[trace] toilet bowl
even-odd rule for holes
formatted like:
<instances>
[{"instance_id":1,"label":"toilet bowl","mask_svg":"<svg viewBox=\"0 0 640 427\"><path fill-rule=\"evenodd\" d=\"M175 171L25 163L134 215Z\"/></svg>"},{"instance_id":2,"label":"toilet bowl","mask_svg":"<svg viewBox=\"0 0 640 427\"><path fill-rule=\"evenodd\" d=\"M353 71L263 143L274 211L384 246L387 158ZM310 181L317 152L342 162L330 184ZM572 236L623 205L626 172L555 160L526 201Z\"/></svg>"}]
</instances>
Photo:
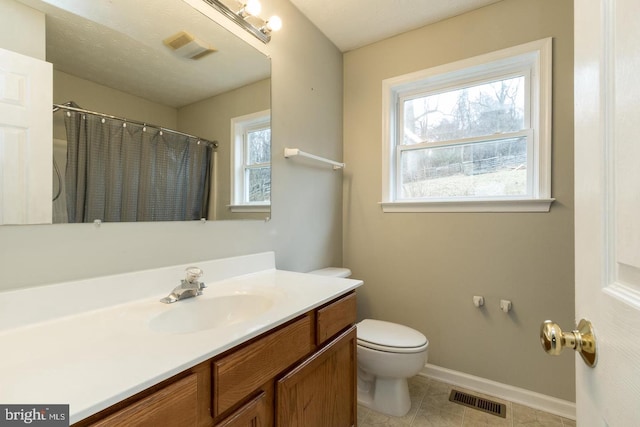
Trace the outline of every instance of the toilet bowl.
<instances>
[{"instance_id":1,"label":"toilet bowl","mask_svg":"<svg viewBox=\"0 0 640 427\"><path fill-rule=\"evenodd\" d=\"M403 325L374 319L365 319L357 324L358 403L373 410L394 416L404 416L409 410L411 405L408 387L407 379L419 373L427 361L429 341L422 333ZM350 277L351 271L347 268L327 268L310 272L310 273L338 277Z\"/></svg>"}]
</instances>

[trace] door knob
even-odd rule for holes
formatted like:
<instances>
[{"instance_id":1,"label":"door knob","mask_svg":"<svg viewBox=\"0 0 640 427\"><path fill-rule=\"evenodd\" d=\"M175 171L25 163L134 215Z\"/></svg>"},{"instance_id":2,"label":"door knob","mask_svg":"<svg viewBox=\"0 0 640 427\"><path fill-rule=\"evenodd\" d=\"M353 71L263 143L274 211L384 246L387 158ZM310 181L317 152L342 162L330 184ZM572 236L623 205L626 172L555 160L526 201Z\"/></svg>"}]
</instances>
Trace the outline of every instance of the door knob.
<instances>
[{"instance_id":1,"label":"door knob","mask_svg":"<svg viewBox=\"0 0 640 427\"><path fill-rule=\"evenodd\" d=\"M559 325L549 320L542 323L540 331L540 340L543 348L549 355L559 355L564 348L571 348L578 352L589 367L594 367L597 361L596 344L595 336L592 325L588 320L581 319L576 329L570 332L563 332Z\"/></svg>"}]
</instances>

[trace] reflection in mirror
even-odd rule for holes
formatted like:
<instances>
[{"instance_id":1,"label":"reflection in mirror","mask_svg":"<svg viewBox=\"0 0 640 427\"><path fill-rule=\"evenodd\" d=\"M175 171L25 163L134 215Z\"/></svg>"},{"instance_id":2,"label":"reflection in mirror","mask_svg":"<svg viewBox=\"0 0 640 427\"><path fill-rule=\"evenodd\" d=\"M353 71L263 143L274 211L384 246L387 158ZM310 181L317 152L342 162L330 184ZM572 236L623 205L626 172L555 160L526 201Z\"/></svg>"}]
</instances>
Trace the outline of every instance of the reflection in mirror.
<instances>
[{"instance_id":1,"label":"reflection in mirror","mask_svg":"<svg viewBox=\"0 0 640 427\"><path fill-rule=\"evenodd\" d=\"M46 13L47 61L54 64L54 104L69 104L96 114L61 109L52 114L54 126L54 161L60 176L53 174L54 222L128 221L263 218L270 208L270 62L268 58L181 0L119 0L73 1L51 0L18 0ZM254 165L233 160L246 157L252 145L238 144L231 123L236 118L264 112L269 132L258 133L259 162ZM249 196L237 198L238 189ZM217 148L207 140L219 142Z\"/></svg>"}]
</instances>

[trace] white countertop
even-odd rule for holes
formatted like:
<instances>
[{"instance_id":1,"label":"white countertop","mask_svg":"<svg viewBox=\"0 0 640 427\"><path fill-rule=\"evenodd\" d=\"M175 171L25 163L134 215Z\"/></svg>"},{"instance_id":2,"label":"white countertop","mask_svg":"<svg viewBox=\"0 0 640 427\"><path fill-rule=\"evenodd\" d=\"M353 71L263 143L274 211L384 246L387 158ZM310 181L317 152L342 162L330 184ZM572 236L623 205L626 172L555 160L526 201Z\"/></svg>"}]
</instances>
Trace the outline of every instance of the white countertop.
<instances>
[{"instance_id":1,"label":"white countertop","mask_svg":"<svg viewBox=\"0 0 640 427\"><path fill-rule=\"evenodd\" d=\"M298 273L267 268L215 281L204 280L207 285L203 295L169 304L162 304L158 300L169 293L176 283L169 278L162 284L163 292L158 294L159 285L147 291L150 295L132 301L76 312L68 307L57 310L57 316L45 315L36 323L0 329L0 404L70 404L70 422L74 423L178 373L225 351L241 343L360 286L362 281ZM205 304L210 298L247 293L268 296L274 303L266 311L248 320L222 327L181 334L172 334L153 330L148 322L161 313L190 304ZM29 302L21 292L0 294L0 308L12 306L11 301ZM32 306L46 307L46 301L39 301L37 289L29 290ZM59 294L60 288L44 287L43 295ZM131 274L111 277L119 283ZM9 322L0 315L0 325Z\"/></svg>"}]
</instances>

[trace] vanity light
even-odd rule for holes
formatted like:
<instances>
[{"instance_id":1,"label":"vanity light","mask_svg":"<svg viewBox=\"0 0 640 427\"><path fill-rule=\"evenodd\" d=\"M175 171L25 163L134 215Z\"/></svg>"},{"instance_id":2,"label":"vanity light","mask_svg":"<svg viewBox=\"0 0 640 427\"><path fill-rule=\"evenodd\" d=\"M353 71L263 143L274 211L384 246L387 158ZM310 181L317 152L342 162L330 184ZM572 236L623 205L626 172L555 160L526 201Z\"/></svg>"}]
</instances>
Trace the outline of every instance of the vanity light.
<instances>
[{"instance_id":1,"label":"vanity light","mask_svg":"<svg viewBox=\"0 0 640 427\"><path fill-rule=\"evenodd\" d=\"M265 22L265 31L271 32L272 31L277 31L281 29L282 27L282 19L275 15L271 17Z\"/></svg>"},{"instance_id":2,"label":"vanity light","mask_svg":"<svg viewBox=\"0 0 640 427\"><path fill-rule=\"evenodd\" d=\"M261 5L259 0L202 0L224 15L239 25L266 44L271 40L270 32L277 31L282 27L282 21L278 16L273 16L266 20L258 16L261 11ZM258 25L253 24L251 21L258 22Z\"/></svg>"},{"instance_id":3,"label":"vanity light","mask_svg":"<svg viewBox=\"0 0 640 427\"><path fill-rule=\"evenodd\" d=\"M257 16L260 14L262 6L259 0L248 0L243 6L239 13L242 15L246 14L248 15Z\"/></svg>"}]
</instances>

